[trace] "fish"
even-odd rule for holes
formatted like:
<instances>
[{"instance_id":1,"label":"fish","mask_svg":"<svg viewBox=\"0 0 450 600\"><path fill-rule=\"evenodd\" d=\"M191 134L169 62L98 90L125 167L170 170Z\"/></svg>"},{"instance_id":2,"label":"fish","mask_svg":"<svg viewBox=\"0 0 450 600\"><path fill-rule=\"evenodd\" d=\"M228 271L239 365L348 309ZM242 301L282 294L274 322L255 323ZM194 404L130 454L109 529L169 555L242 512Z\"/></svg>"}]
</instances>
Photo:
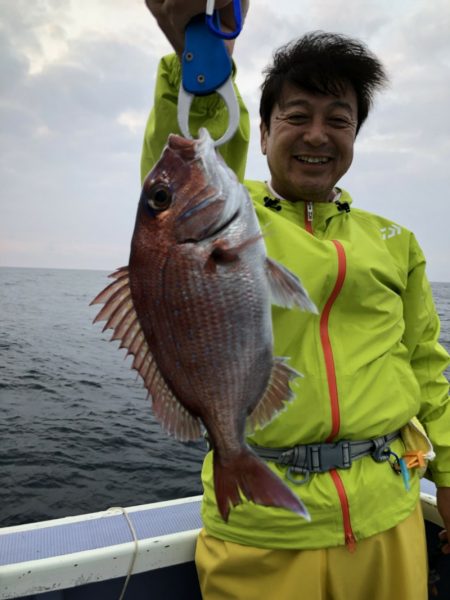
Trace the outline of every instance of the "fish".
<instances>
[{"instance_id":1,"label":"fish","mask_svg":"<svg viewBox=\"0 0 450 600\"><path fill-rule=\"evenodd\" d=\"M218 510L224 521L228 521L230 510L246 499L258 504L291 510L309 520L309 514L304 504L256 454L245 441L246 431L264 426L283 410L294 395L289 384L301 374L288 365L286 357L273 357L271 304L317 312L300 280L283 266L267 256L263 236L249 194L215 149L208 131L202 128L194 141L171 133L159 160L145 178L139 200L128 265L117 269L111 276L113 280L90 304L104 304L94 321L106 321L104 330L113 329L112 340L120 340L120 346L133 356L132 368L139 373L151 399L153 413L165 431L184 442L197 439L206 434L213 452L214 485Z\"/></svg>"}]
</instances>

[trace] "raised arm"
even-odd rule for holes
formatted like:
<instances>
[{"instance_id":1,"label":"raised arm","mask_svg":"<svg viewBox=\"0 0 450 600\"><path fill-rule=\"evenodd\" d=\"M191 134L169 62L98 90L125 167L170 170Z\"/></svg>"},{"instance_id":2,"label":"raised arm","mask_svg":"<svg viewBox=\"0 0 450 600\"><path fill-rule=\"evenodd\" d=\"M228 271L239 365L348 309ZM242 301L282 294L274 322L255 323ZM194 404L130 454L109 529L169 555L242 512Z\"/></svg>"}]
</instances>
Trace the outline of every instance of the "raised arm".
<instances>
[{"instance_id":1,"label":"raised arm","mask_svg":"<svg viewBox=\"0 0 450 600\"><path fill-rule=\"evenodd\" d=\"M148 119L144 136L141 160L141 179L143 179L159 158L170 133L180 133L177 118L178 93L181 80L181 63L175 55L168 55L160 61L155 87L154 104ZM157 21L160 27L179 55L183 48L184 28L191 18L206 9L206 0L146 0L147 5ZM195 98L190 110L190 130L195 137L200 127L206 127L214 139L218 139L227 128L228 114L223 101L217 94ZM219 147L219 152L241 181L244 177L250 129L248 112L235 85L240 111L240 121L236 133L229 142ZM220 5L223 6L221 16L221 28L234 29L234 21L230 20L231 9L230 0L221 0ZM246 13L248 8L248 0L241 0L243 17ZM235 75L235 68L233 68L233 82Z\"/></svg>"}]
</instances>

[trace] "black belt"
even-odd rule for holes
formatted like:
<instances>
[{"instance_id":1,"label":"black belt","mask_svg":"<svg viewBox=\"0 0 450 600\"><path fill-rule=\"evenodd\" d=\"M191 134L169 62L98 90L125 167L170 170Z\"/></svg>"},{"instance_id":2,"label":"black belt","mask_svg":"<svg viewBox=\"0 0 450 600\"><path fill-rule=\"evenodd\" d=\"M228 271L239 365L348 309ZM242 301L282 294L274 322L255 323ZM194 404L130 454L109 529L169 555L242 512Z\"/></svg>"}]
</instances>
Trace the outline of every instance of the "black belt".
<instances>
[{"instance_id":1,"label":"black belt","mask_svg":"<svg viewBox=\"0 0 450 600\"><path fill-rule=\"evenodd\" d=\"M287 475L290 480L292 473L304 474L304 478L300 480L296 478L291 480L301 483L308 481L310 473L323 473L335 469L347 469L351 467L353 461L370 454L376 462L383 462L390 459L389 443L400 437L400 431L396 432L373 439L360 441L346 440L330 443L309 444L283 448L270 448L259 446L251 446L252 450L264 460L273 461L280 465L289 467Z\"/></svg>"}]
</instances>

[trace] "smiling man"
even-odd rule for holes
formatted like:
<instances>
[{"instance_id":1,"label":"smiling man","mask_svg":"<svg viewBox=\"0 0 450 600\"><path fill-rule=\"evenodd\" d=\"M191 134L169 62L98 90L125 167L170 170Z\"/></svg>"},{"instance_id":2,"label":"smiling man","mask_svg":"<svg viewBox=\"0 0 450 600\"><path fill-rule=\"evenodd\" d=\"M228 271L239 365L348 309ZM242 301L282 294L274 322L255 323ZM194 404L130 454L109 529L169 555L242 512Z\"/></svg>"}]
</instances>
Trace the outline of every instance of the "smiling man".
<instances>
[{"instance_id":1,"label":"smiling man","mask_svg":"<svg viewBox=\"0 0 450 600\"><path fill-rule=\"evenodd\" d=\"M267 77L263 84L260 104L262 153L266 155L271 177L271 183L278 194L293 201L329 202L335 195L334 186L348 170L353 160L353 148L356 135L367 116L373 91L385 83L385 75L381 64L363 51L363 47L356 41L329 34L308 35L276 53L272 67L267 70ZM330 54L331 49L339 61L333 64Z\"/></svg>"},{"instance_id":2,"label":"smiling man","mask_svg":"<svg viewBox=\"0 0 450 600\"><path fill-rule=\"evenodd\" d=\"M357 104L355 93L351 87L344 88L338 99L315 94L286 83L283 88L279 103L274 107L268 123L261 122L261 148L267 159L273 188L282 196L292 201L305 200L316 202L328 202L334 198L334 186L350 167L353 157L353 147L356 131Z\"/></svg>"},{"instance_id":3,"label":"smiling man","mask_svg":"<svg viewBox=\"0 0 450 600\"><path fill-rule=\"evenodd\" d=\"M203 598L210 600L304 600L424 600L427 596L426 553L423 522L419 500L419 469L415 468L423 457L432 458L431 439L436 457L429 465L428 473L438 487L438 506L448 532L450 525L450 408L447 383L443 375L449 356L439 344L439 323L425 271L425 259L413 233L381 216L356 208L349 193L337 185L352 164L355 139L370 110L374 94L385 84L386 76L380 61L359 41L337 34L314 32L278 50L265 73L260 104L262 152L266 155L270 175L267 181L245 181L261 225L265 226L267 253L298 275L319 310L319 316L280 308L273 308L274 355L289 357L289 364L305 376L296 385L294 400L268 425L251 433L246 441L303 501L312 516L309 522L289 511L245 501L232 509L225 524L217 508L212 475L212 451L206 456L202 473L204 492L202 515L204 526L198 541L196 559ZM158 159L169 133L177 130L176 119L180 61L175 55L162 59L158 74L154 107L146 129L142 157L143 178ZM204 10L202 2L192 1L188 16L184 0L146 0L177 52L188 17ZM226 112L214 96L197 99L191 115L191 130L204 126L219 136L226 127ZM241 120L237 134L219 151L242 179L244 171L249 132L247 112L240 98ZM444 552L450 553L447 532L441 534ZM177 2L184 7L183 17L177 17ZM226 11L230 4L224 0L219 5Z\"/></svg>"}]
</instances>

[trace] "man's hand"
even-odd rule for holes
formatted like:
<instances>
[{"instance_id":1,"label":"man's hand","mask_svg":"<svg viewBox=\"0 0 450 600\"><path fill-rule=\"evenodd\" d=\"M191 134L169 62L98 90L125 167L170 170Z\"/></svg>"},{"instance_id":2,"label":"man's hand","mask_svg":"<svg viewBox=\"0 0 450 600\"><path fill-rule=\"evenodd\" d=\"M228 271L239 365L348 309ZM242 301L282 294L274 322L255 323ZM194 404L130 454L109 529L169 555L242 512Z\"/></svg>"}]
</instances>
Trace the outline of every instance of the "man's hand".
<instances>
[{"instance_id":1,"label":"man's hand","mask_svg":"<svg viewBox=\"0 0 450 600\"><path fill-rule=\"evenodd\" d=\"M184 32L186 26L193 16L205 12L206 6L206 0L145 0L147 6L157 21L160 28L164 33L174 49L180 57L182 53L184 45ZM221 26L224 31L232 31L235 27L233 5L232 0L215 0L215 6L220 12ZM241 9L243 20L248 10L249 0L241 0ZM230 54L232 54L235 40L225 41Z\"/></svg>"},{"instance_id":2,"label":"man's hand","mask_svg":"<svg viewBox=\"0 0 450 600\"><path fill-rule=\"evenodd\" d=\"M437 490L437 507L440 514L444 522L445 531L440 532L439 536L441 540L444 544L442 550L443 554L450 554L450 540L449 536L450 528L450 487L438 487Z\"/></svg>"}]
</instances>

